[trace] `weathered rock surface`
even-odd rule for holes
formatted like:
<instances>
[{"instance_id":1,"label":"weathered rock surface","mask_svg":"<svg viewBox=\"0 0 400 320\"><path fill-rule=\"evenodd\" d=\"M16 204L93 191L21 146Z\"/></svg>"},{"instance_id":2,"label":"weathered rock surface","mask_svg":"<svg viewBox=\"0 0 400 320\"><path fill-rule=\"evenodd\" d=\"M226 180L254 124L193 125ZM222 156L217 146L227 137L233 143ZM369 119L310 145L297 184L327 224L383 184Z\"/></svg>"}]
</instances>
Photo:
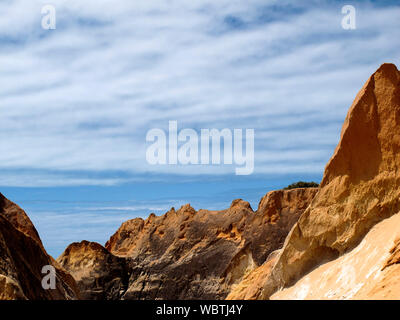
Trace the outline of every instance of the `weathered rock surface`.
<instances>
[{"instance_id":1,"label":"weathered rock surface","mask_svg":"<svg viewBox=\"0 0 400 320\"><path fill-rule=\"evenodd\" d=\"M384 64L372 75L358 94L349 111L342 129L340 141L331 159L327 164L320 189L309 208L304 212L288 236L283 249L265 282L262 292L257 298L268 298L279 289L291 286L309 272L323 263L337 259L357 247L371 228L381 221L392 216L400 211L400 73L393 64ZM354 266L358 266L356 259Z\"/></svg>"},{"instance_id":2,"label":"weathered rock surface","mask_svg":"<svg viewBox=\"0 0 400 320\"><path fill-rule=\"evenodd\" d=\"M96 244L94 250L88 249L89 243L72 244L58 260L62 266L74 275L83 294L88 298L159 299L222 299L226 297L231 287L239 282L243 276L263 263L271 252L281 247L289 231L303 211L307 208L317 191L316 187L300 189L274 191L267 194L260 202L258 210L254 212L248 203L240 199L233 201L229 209L219 211L195 210L189 205L183 206L177 211L173 208L162 216L151 215L145 220L138 218L125 222L106 244L105 249ZM118 268L117 279L124 279L123 271L129 279L125 290L125 280L120 281L120 297L116 295L106 296L104 292L108 294L107 283L113 282L109 278L103 279L119 265L124 265L125 270ZM96 293L92 284L89 279L96 279ZM118 263L114 262L117 257L121 259Z\"/></svg>"},{"instance_id":3,"label":"weathered rock surface","mask_svg":"<svg viewBox=\"0 0 400 320\"><path fill-rule=\"evenodd\" d=\"M100 244L93 242L83 241L79 243L72 243L57 260L60 265L71 273L79 285L81 299L90 300L116 300L120 299L127 288L129 273L125 265L125 259L114 256Z\"/></svg>"},{"instance_id":4,"label":"weathered rock surface","mask_svg":"<svg viewBox=\"0 0 400 320\"><path fill-rule=\"evenodd\" d=\"M35 240L42 248L43 246L41 240L38 233L33 224L27 215L22 208L21 208L16 204L6 198L0 192L0 214L8 220L16 229Z\"/></svg>"},{"instance_id":5,"label":"weathered rock surface","mask_svg":"<svg viewBox=\"0 0 400 320\"><path fill-rule=\"evenodd\" d=\"M240 199L233 201L229 209L221 211L195 210L188 205L184 206L177 211L173 209L161 217L151 216L145 221L134 220L133 230L135 243L130 243L132 237L129 233L129 225L123 225L106 245L111 252L130 257L132 272L129 288L124 297L128 299L224 299L233 285L238 283L244 275L264 262L271 252L281 247L287 234L300 215L307 208L317 189L299 189L289 191L274 191L265 196L260 202L258 210L254 212L248 203Z\"/></svg>"},{"instance_id":6,"label":"weathered rock surface","mask_svg":"<svg viewBox=\"0 0 400 320\"><path fill-rule=\"evenodd\" d=\"M274 264L275 264L277 255L279 254L279 250L275 250L277 251L272 252L265 262L260 266L251 272L244 276L242 280L236 285L232 286L231 290L229 294L226 299L229 300L254 300L261 295L265 284L265 281L268 277Z\"/></svg>"},{"instance_id":7,"label":"weathered rock surface","mask_svg":"<svg viewBox=\"0 0 400 320\"><path fill-rule=\"evenodd\" d=\"M302 278L293 286L277 292L270 299L388 299L393 299L398 300L400 295L400 268L398 252L399 246L400 229L398 227L400 223L400 212L393 216L375 225L367 234L358 246L349 252L334 260L321 265Z\"/></svg>"},{"instance_id":8,"label":"weathered rock surface","mask_svg":"<svg viewBox=\"0 0 400 320\"><path fill-rule=\"evenodd\" d=\"M0 299L63 299L76 297L79 289L74 289L74 281L68 272L72 273L85 299L271 299L398 299L400 292L400 232L397 227L400 222L400 73L393 64L383 64L369 79L358 94L349 111L342 129L340 142L326 167L320 189L313 188L273 191L263 197L256 212L243 199L234 200L229 209L219 211L195 210L188 204L177 210L173 208L162 216L150 215L148 219L135 219L125 222L104 246L86 241L71 244L56 262L46 254L37 232L24 212L1 195L0 200ZM41 267L46 264L56 265L58 278L56 291L46 291L41 288Z\"/></svg>"},{"instance_id":9,"label":"weathered rock surface","mask_svg":"<svg viewBox=\"0 0 400 320\"><path fill-rule=\"evenodd\" d=\"M25 299L38 299L42 300L55 299L74 299L79 297L79 293L76 286L74 279L53 260L45 251L37 231L28 217L20 207L10 201L0 194L0 300ZM41 273L43 266L52 265L56 268L56 289L52 290L47 290L43 289L41 282L44 275Z\"/></svg>"}]
</instances>

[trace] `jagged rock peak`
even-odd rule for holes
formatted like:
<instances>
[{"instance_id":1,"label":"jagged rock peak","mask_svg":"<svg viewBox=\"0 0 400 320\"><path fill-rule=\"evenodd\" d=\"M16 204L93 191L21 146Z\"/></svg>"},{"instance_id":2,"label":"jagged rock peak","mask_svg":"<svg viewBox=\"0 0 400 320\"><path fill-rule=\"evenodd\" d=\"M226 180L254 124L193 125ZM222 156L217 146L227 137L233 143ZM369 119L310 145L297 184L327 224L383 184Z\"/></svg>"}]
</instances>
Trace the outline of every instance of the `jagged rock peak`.
<instances>
[{"instance_id":1,"label":"jagged rock peak","mask_svg":"<svg viewBox=\"0 0 400 320\"><path fill-rule=\"evenodd\" d=\"M340 141L326 167L321 184L321 188L337 177L347 175L350 183L356 183L361 180L367 180L373 178L379 173L385 171L397 171L400 163L400 85L400 73L394 64L385 63L371 76L357 95L347 115L342 128Z\"/></svg>"},{"instance_id":2,"label":"jagged rock peak","mask_svg":"<svg viewBox=\"0 0 400 320\"><path fill-rule=\"evenodd\" d=\"M230 206L230 209L235 208L244 208L253 211L249 202L245 201L241 199L237 199L233 200Z\"/></svg>"},{"instance_id":3,"label":"jagged rock peak","mask_svg":"<svg viewBox=\"0 0 400 320\"><path fill-rule=\"evenodd\" d=\"M322 263L336 259L357 246L368 232L379 222L400 212L400 73L394 64L383 64L368 80L357 95L346 117L341 133L341 137L332 157L326 166L320 190L289 234L281 253L265 282L262 294L259 298L268 298L279 288L287 287L295 283L303 276Z\"/></svg>"},{"instance_id":4,"label":"jagged rock peak","mask_svg":"<svg viewBox=\"0 0 400 320\"><path fill-rule=\"evenodd\" d=\"M271 191L261 202L260 210L255 214L249 203L240 199L233 200L229 208L219 211L201 210L197 211L188 204L183 206L178 210L171 209L166 214L146 219L135 219L124 222L106 244L106 248L114 255L128 259L131 274L129 288L123 296L124 299L218 299L226 297L230 290L249 271L264 263L271 252L281 247L289 231L300 215L308 206L317 192L316 188Z\"/></svg>"}]
</instances>

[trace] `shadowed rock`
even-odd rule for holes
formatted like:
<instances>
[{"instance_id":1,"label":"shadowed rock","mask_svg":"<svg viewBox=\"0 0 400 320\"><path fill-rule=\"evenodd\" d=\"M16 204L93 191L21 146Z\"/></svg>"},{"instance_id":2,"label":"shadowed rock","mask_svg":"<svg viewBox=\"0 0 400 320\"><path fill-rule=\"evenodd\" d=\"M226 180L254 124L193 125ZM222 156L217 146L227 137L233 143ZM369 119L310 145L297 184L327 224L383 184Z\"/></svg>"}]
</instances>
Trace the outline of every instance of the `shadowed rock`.
<instances>
[{"instance_id":1,"label":"shadowed rock","mask_svg":"<svg viewBox=\"0 0 400 320\"><path fill-rule=\"evenodd\" d=\"M126 299L222 299L226 297L231 287L239 282L243 276L263 263L271 252L281 247L287 234L300 215L307 207L316 193L316 188L273 191L269 193L261 200L257 212L253 211L249 203L240 199L234 200L229 209L218 211L201 210L197 211L188 204L177 210L173 208L162 216L151 215L145 220L138 218L125 222L105 245L106 249L97 247L96 251L87 249L87 244L72 244L58 260L76 279L82 292L89 298L94 298L99 291L98 280L106 293L110 290L106 289L109 280L102 280L119 264L127 270L125 275L129 278L126 289L121 298ZM116 257L122 260L110 267L110 261L115 261ZM89 281L92 276L96 281L96 285ZM104 256L112 257L105 263ZM118 298L114 294L106 298Z\"/></svg>"},{"instance_id":2,"label":"shadowed rock","mask_svg":"<svg viewBox=\"0 0 400 320\"><path fill-rule=\"evenodd\" d=\"M116 257L109 252L104 247L99 244L94 242L83 241L79 243L72 243L57 260L61 266L65 267L73 275L79 286L81 298L87 300L118 300L126 290L129 274L128 270L126 270L125 259Z\"/></svg>"},{"instance_id":3,"label":"shadowed rock","mask_svg":"<svg viewBox=\"0 0 400 320\"><path fill-rule=\"evenodd\" d=\"M72 276L59 266L52 257L47 254L36 230L29 218L21 208L0 194L0 299L12 300L17 299L49 300L60 299L75 299L79 297L79 292ZM42 279L45 275L41 273L42 268L47 265L51 265L55 267L56 271L56 289L45 290L42 286Z\"/></svg>"}]
</instances>

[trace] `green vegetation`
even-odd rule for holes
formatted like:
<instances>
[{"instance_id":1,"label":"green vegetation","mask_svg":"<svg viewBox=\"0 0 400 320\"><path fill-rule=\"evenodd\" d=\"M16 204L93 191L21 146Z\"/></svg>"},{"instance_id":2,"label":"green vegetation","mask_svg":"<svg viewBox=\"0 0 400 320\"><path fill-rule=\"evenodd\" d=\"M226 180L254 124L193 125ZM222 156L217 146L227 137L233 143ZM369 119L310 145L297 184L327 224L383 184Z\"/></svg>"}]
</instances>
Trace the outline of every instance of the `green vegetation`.
<instances>
[{"instance_id":1,"label":"green vegetation","mask_svg":"<svg viewBox=\"0 0 400 320\"><path fill-rule=\"evenodd\" d=\"M290 185L284 188L284 190L288 190L298 188L309 188L318 187L319 185L318 183L314 182L310 182L298 181L298 182L290 184Z\"/></svg>"}]
</instances>

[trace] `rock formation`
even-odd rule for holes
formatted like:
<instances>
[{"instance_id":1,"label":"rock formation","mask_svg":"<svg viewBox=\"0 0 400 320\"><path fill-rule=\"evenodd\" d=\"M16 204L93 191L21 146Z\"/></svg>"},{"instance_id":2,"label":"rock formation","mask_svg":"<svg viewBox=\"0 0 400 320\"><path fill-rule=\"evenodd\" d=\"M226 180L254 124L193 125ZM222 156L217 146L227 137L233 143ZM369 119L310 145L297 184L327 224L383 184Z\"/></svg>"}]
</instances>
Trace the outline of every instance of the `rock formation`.
<instances>
[{"instance_id":1,"label":"rock formation","mask_svg":"<svg viewBox=\"0 0 400 320\"><path fill-rule=\"evenodd\" d=\"M349 111L342 129L340 142L326 167L320 189L309 207L302 215L291 231L279 256L267 278L263 280L263 287L257 298L268 298L278 290L293 285L301 278L315 268L326 262L338 259L344 259L344 255L359 245L369 231L379 222L400 212L400 73L393 64L383 64L369 79L358 94ZM381 249L383 257L386 249Z\"/></svg>"},{"instance_id":2,"label":"rock formation","mask_svg":"<svg viewBox=\"0 0 400 320\"><path fill-rule=\"evenodd\" d=\"M354 249L334 260L319 266L303 277L293 286L277 292L269 298L273 299L393 299L399 299L400 293L400 268L398 250L400 231L398 227L400 223L400 214L396 214L391 217L382 221L374 226Z\"/></svg>"},{"instance_id":3,"label":"rock formation","mask_svg":"<svg viewBox=\"0 0 400 320\"><path fill-rule=\"evenodd\" d=\"M112 254L101 245L94 242L83 241L79 243L72 243L57 260L61 266L65 267L73 275L79 286L81 299L90 300L118 300L126 290L127 284L129 277L129 273L125 265L125 259L117 257Z\"/></svg>"},{"instance_id":4,"label":"rock formation","mask_svg":"<svg viewBox=\"0 0 400 320\"><path fill-rule=\"evenodd\" d=\"M320 188L306 188L272 191L262 198L255 213L248 202L239 199L233 201L229 209L220 211L196 210L187 204L177 211L173 208L162 216L151 215L145 220L138 218L124 222L104 247L97 243L85 241L71 244L56 262L46 253L34 227L22 209L0 196L0 299L68 299L78 297L75 279L84 299L343 299L396 299L400 293L400 232L397 227L400 222L400 73L393 64L383 64L369 79L358 94L349 111L342 129L340 141L326 167ZM57 290L43 290L40 283L42 265L51 264L57 268Z\"/></svg>"},{"instance_id":5,"label":"rock formation","mask_svg":"<svg viewBox=\"0 0 400 320\"><path fill-rule=\"evenodd\" d=\"M274 191L269 193L261 199L257 212L253 211L248 202L239 199L233 201L229 209L221 211L195 210L189 205L182 206L179 210L172 209L162 216L151 215L145 220L138 218L125 222L105 245L106 249L97 244L85 242L69 246L57 261L75 277L83 295L88 298L131 299L224 299L232 287L239 282L243 276L263 263L271 252L281 247L289 231L300 215L308 206L317 191L316 187L299 189Z\"/></svg>"},{"instance_id":6,"label":"rock formation","mask_svg":"<svg viewBox=\"0 0 400 320\"><path fill-rule=\"evenodd\" d=\"M260 266L254 270L246 274L238 284L232 287L230 292L226 299L229 300L254 300L258 298L261 294L263 290L265 283L265 279L267 279L270 273L272 268L276 262L276 258L280 251L281 250L277 250L272 252L265 262Z\"/></svg>"},{"instance_id":7,"label":"rock formation","mask_svg":"<svg viewBox=\"0 0 400 320\"><path fill-rule=\"evenodd\" d=\"M10 201L0 194L0 300L17 300L34 299L47 300L52 299L75 299L79 297L79 293L74 279L51 258L45 251L37 231L28 217L20 207ZM42 286L42 278L46 275L41 273L42 268L47 265L51 265L55 267L56 271L56 289L51 289L45 290Z\"/></svg>"}]
</instances>

